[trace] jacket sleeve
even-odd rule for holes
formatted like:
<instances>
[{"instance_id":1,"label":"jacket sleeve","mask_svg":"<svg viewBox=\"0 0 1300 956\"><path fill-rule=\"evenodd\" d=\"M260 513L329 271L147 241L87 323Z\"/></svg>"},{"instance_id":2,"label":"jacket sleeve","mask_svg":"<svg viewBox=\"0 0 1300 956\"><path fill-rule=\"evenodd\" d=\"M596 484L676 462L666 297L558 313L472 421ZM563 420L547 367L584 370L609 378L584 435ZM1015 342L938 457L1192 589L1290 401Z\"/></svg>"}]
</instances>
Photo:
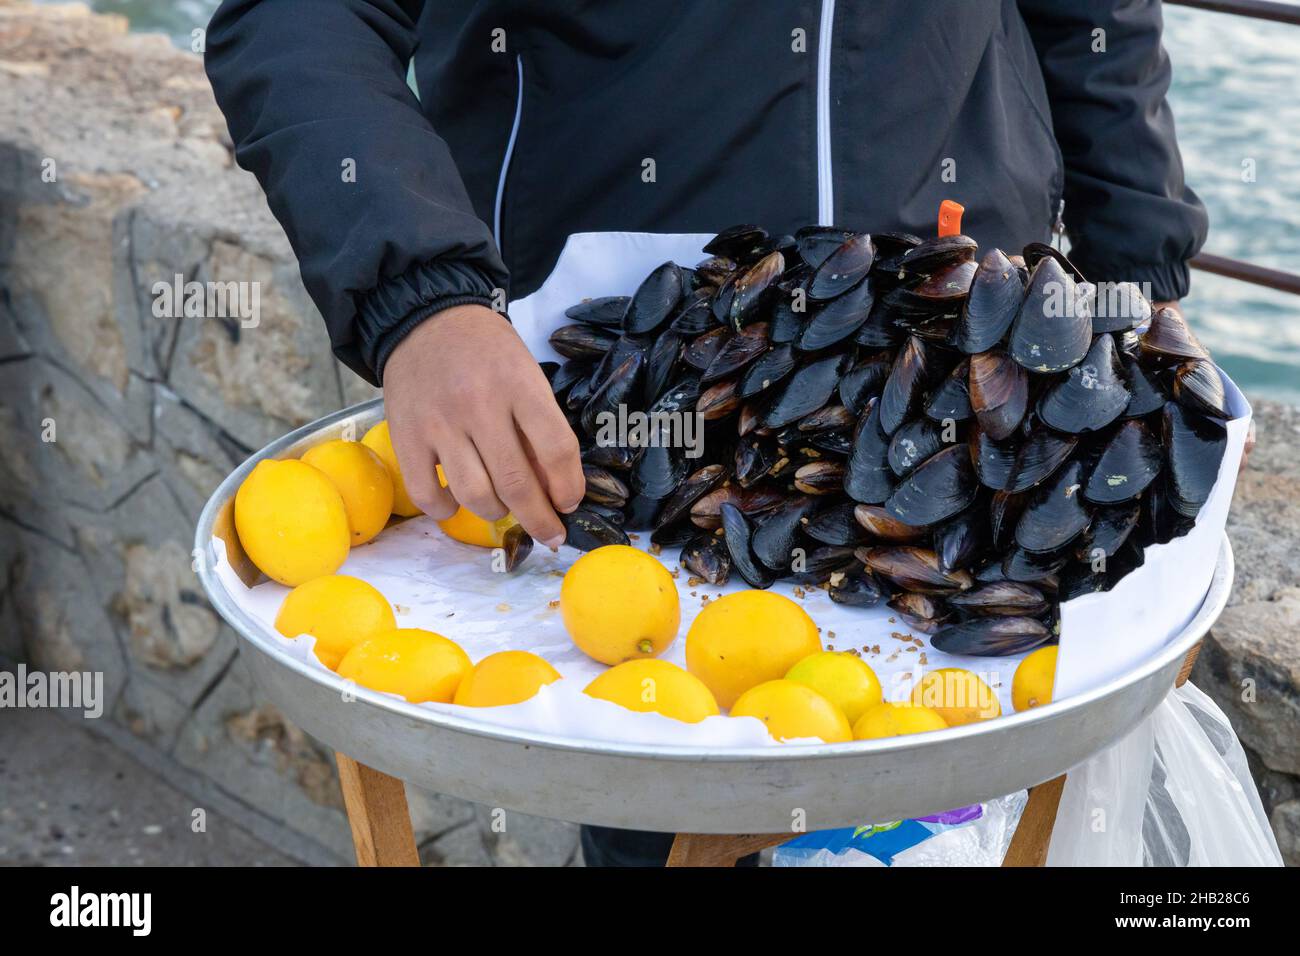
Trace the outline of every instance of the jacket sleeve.
<instances>
[{"instance_id":1,"label":"jacket sleeve","mask_svg":"<svg viewBox=\"0 0 1300 956\"><path fill-rule=\"evenodd\" d=\"M372 384L380 384L386 358L405 334L435 311L462 303L490 304L493 289L506 287L507 274L488 227L476 217L448 147L427 121L405 79L421 0L321 0L306 5L296 0L224 0L208 27L205 67L235 145L238 164L256 175L298 258L305 286L325 319L336 356Z\"/></svg>"},{"instance_id":2,"label":"jacket sleeve","mask_svg":"<svg viewBox=\"0 0 1300 956\"><path fill-rule=\"evenodd\" d=\"M1185 184L1171 110L1166 98L1171 76L1170 61L1161 44L1162 18L1160 0L1018 0L1046 80L1055 133L1065 161L1064 221L1071 246L1070 255L1086 276L1149 283L1154 301L1182 298L1189 290L1188 261L1203 245L1209 224L1203 204ZM1094 52L1094 46L1104 41L1105 52Z\"/></svg>"}]
</instances>

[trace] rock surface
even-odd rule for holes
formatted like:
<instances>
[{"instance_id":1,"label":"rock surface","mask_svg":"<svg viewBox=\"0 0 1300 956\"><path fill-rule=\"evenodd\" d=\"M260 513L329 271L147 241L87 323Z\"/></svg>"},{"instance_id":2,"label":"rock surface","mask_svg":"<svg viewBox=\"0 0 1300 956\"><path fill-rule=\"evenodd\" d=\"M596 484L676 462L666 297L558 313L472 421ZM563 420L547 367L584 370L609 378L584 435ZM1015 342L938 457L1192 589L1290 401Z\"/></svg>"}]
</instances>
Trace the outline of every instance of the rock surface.
<instances>
[{"instance_id":1,"label":"rock surface","mask_svg":"<svg viewBox=\"0 0 1300 956\"><path fill-rule=\"evenodd\" d=\"M174 49L164 38L129 34L123 18L90 14L80 6L37 6L0 0L0 381L0 657L50 669L90 669L104 672L109 719L177 780L211 782L256 820L279 822L316 842L326 856L345 861L352 853L330 754L268 706L239 656L233 634L204 603L189 565L192 530L202 504L221 479L255 448L305 422L375 393L334 360L287 243L252 176L239 170L197 56ZM1238 575L1231 606L1206 643L1193 679L1224 707L1248 748L1267 807L1289 862L1300 863L1300 589L1294 557L1300 549L1300 414L1290 407L1257 402L1259 447L1239 484L1230 524ZM575 828L427 794L410 794L423 859L429 863L567 864L577 857ZM232 319L155 316L154 283L188 280L259 282L261 320L251 329Z\"/></svg>"}]
</instances>

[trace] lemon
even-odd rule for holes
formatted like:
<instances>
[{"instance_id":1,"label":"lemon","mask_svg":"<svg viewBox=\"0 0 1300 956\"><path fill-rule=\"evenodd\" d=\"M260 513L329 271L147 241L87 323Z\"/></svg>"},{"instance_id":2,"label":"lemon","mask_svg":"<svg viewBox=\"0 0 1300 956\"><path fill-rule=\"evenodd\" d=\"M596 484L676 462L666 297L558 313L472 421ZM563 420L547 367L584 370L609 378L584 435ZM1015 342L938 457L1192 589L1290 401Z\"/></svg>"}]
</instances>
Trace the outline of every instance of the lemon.
<instances>
[{"instance_id":1,"label":"lemon","mask_svg":"<svg viewBox=\"0 0 1300 956\"><path fill-rule=\"evenodd\" d=\"M881 702L883 696L880 682L871 667L855 655L843 652L823 651L804 658L786 673L785 678L811 687L840 707L851 725L870 707Z\"/></svg>"},{"instance_id":2,"label":"lemon","mask_svg":"<svg viewBox=\"0 0 1300 956\"><path fill-rule=\"evenodd\" d=\"M240 486L235 497L235 523L240 542L251 561L271 579L291 587L336 571L346 559L351 539L344 502L336 488L321 471L298 460L264 460L258 464Z\"/></svg>"},{"instance_id":3,"label":"lemon","mask_svg":"<svg viewBox=\"0 0 1300 956\"><path fill-rule=\"evenodd\" d=\"M275 620L276 629L287 638L309 633L316 638L314 653L325 666L335 670L344 655L356 644L376 634L396 627L394 613L386 598L376 589L365 581L345 575L325 575L311 580L293 589L285 598Z\"/></svg>"},{"instance_id":4,"label":"lemon","mask_svg":"<svg viewBox=\"0 0 1300 956\"><path fill-rule=\"evenodd\" d=\"M302 461L322 471L338 490L343 500L354 546L371 540L384 528L393 510L394 487L387 468L376 454L362 443L339 440L328 441L311 449L302 456Z\"/></svg>"},{"instance_id":5,"label":"lemon","mask_svg":"<svg viewBox=\"0 0 1300 956\"><path fill-rule=\"evenodd\" d=\"M1058 647L1054 645L1037 649L1026 656L1017 667L1012 680L1012 696L1013 706L1016 711L1022 711L1051 702L1056 668Z\"/></svg>"},{"instance_id":6,"label":"lemon","mask_svg":"<svg viewBox=\"0 0 1300 956\"><path fill-rule=\"evenodd\" d=\"M686 642L687 668L707 685L721 706L730 708L744 692L763 682L782 678L799 660L823 650L816 626L806 612L792 600L767 591L749 590L726 595L710 603L697 615L688 632Z\"/></svg>"},{"instance_id":7,"label":"lemon","mask_svg":"<svg viewBox=\"0 0 1300 956\"><path fill-rule=\"evenodd\" d=\"M518 523L511 514L496 521L489 521L478 516L462 506L452 517L437 522L442 531L455 540L468 544L486 548L497 548L503 546L505 532Z\"/></svg>"},{"instance_id":8,"label":"lemon","mask_svg":"<svg viewBox=\"0 0 1300 956\"><path fill-rule=\"evenodd\" d=\"M950 727L1000 716L1001 711L997 696L989 686L974 673L961 668L940 668L927 673L912 691L912 703L934 709Z\"/></svg>"},{"instance_id":9,"label":"lemon","mask_svg":"<svg viewBox=\"0 0 1300 956\"><path fill-rule=\"evenodd\" d=\"M719 714L719 708L712 694L702 682L678 666L666 661L655 659L637 659L616 665L595 678L583 691L590 696L610 701L637 712L655 712L679 721L695 724L707 717Z\"/></svg>"},{"instance_id":10,"label":"lemon","mask_svg":"<svg viewBox=\"0 0 1300 956\"><path fill-rule=\"evenodd\" d=\"M367 431L361 441L377 455L388 471L393 485L393 501L392 512L403 517L409 517L423 513L411 500L402 477L396 454L392 446L388 423L385 419Z\"/></svg>"},{"instance_id":11,"label":"lemon","mask_svg":"<svg viewBox=\"0 0 1300 956\"><path fill-rule=\"evenodd\" d=\"M339 675L367 688L396 694L413 703L430 701L446 703L451 702L461 682L472 669L470 659L457 644L443 636L423 629L407 628L383 631L353 646L343 657L337 669Z\"/></svg>"},{"instance_id":12,"label":"lemon","mask_svg":"<svg viewBox=\"0 0 1300 956\"><path fill-rule=\"evenodd\" d=\"M674 580L665 567L653 556L626 545L611 545L598 548L583 555L567 570L561 587L560 606L565 627L577 647L599 662L614 665L633 659L658 656L674 641L680 622L680 607Z\"/></svg>"},{"instance_id":13,"label":"lemon","mask_svg":"<svg viewBox=\"0 0 1300 956\"><path fill-rule=\"evenodd\" d=\"M788 680L779 679L764 682L744 692L731 708L730 717L750 716L763 720L770 735L781 741L802 738L819 738L828 743L846 742L853 739L852 731L845 715L834 703L807 685Z\"/></svg>"},{"instance_id":14,"label":"lemon","mask_svg":"<svg viewBox=\"0 0 1300 956\"><path fill-rule=\"evenodd\" d=\"M938 712L930 708L908 703L881 702L867 709L853 725L854 738L858 740L874 739L946 729L948 725Z\"/></svg>"},{"instance_id":15,"label":"lemon","mask_svg":"<svg viewBox=\"0 0 1300 956\"><path fill-rule=\"evenodd\" d=\"M454 704L475 707L492 707L518 703L533 697L542 686L561 679L561 675L543 658L526 651L511 650L492 654L482 659L464 679L456 691Z\"/></svg>"}]
</instances>

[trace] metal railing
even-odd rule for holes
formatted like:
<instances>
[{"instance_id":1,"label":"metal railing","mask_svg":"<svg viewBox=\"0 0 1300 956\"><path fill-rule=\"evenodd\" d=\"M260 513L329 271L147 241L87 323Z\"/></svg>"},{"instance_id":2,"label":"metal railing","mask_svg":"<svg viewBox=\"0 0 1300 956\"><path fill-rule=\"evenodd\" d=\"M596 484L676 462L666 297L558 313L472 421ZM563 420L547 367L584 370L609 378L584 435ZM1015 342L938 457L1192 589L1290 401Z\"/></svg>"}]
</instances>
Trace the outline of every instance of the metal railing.
<instances>
[{"instance_id":1,"label":"metal railing","mask_svg":"<svg viewBox=\"0 0 1300 956\"><path fill-rule=\"evenodd\" d=\"M1192 258L1188 265L1203 271L1293 294L1300 295L1300 275L1282 270L1277 270L1222 256L1203 252ZM1300 4L1262 0L1163 0L1168 4L1300 26Z\"/></svg>"}]
</instances>

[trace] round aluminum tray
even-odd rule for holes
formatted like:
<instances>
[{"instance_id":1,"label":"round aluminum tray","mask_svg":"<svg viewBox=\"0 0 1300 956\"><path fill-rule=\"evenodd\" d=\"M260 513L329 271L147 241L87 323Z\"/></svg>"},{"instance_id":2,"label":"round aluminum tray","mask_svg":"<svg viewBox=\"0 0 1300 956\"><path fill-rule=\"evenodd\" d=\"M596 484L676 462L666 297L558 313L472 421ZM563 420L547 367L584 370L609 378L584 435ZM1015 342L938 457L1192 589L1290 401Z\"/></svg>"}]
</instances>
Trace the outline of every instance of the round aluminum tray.
<instances>
[{"instance_id":1,"label":"round aluminum tray","mask_svg":"<svg viewBox=\"0 0 1300 956\"><path fill-rule=\"evenodd\" d=\"M1233 578L1232 554L1225 535L1210 588L1192 622L1158 654L1127 675L1084 694L1028 711L939 733L843 744L711 750L695 747L609 743L501 728L465 716L436 713L359 687L345 702L343 682L332 674L294 660L274 635L239 609L213 571L212 538L222 537L232 564L250 584L256 577L233 532L233 496L242 481L260 459L297 457L316 443L342 436L359 436L383 416L380 399L324 417L266 446L225 479L204 508L196 532L201 579L211 603L239 634L243 649L268 697L287 717L323 743L377 769L427 789L510 810L578 822L674 832L717 833L786 832L801 814L809 829L840 827L926 815L978 802L1052 779L1111 744L1153 711L1172 688L1185 655L1205 634L1225 606Z\"/></svg>"}]
</instances>

